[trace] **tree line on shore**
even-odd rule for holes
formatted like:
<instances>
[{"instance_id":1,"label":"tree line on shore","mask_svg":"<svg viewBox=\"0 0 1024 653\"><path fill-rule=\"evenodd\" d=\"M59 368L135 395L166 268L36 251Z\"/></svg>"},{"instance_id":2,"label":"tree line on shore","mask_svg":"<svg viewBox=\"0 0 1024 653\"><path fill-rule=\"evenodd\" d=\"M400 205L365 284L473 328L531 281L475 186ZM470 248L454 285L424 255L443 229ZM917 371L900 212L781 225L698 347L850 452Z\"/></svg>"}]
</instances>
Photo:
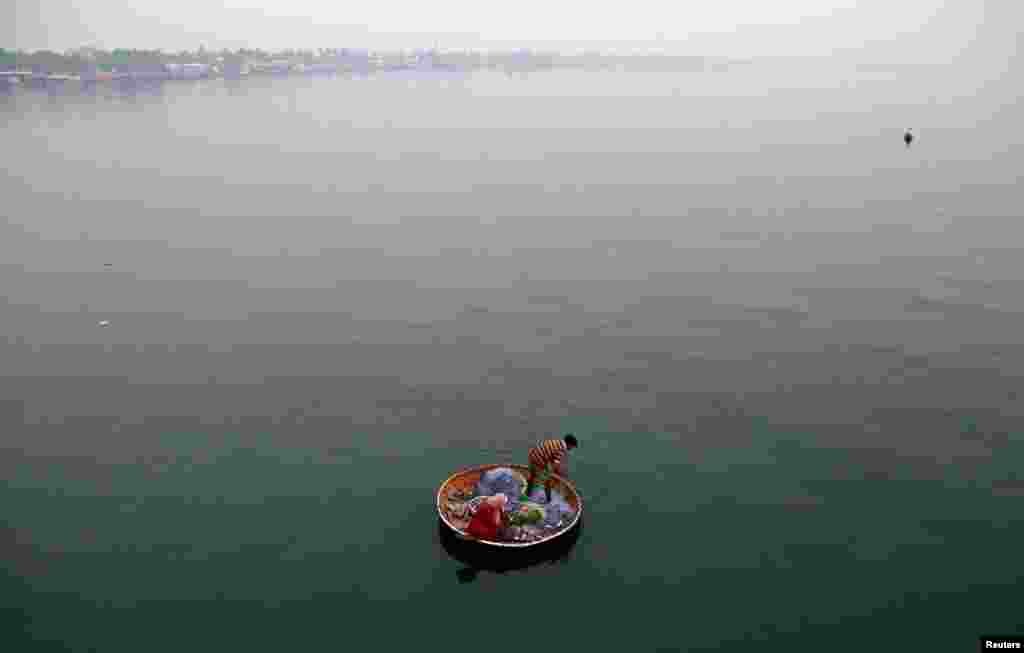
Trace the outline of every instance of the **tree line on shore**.
<instances>
[{"instance_id":1,"label":"tree line on shore","mask_svg":"<svg viewBox=\"0 0 1024 653\"><path fill-rule=\"evenodd\" d=\"M104 50L89 48L60 52L44 50L30 52L22 50L14 51L0 48L0 69L14 69L39 70L56 74L77 74L88 68L109 69L119 66L130 67L151 67L171 63L203 63L208 64L281 59L309 63L325 58L342 54L342 50L286 50L274 52L255 49L221 50L208 50L201 48L195 51L183 51L173 52L160 50L128 49Z\"/></svg>"},{"instance_id":2,"label":"tree line on shore","mask_svg":"<svg viewBox=\"0 0 1024 653\"><path fill-rule=\"evenodd\" d=\"M291 49L272 51L258 49L212 50L201 47L197 50L172 52L160 50L128 49L103 50L95 48L83 48L61 52L45 50L31 52L0 49L0 70L29 70L54 74L74 75L90 69L109 70L119 67L150 68L172 63L239 64L246 62L282 60L307 64L332 60L356 52L363 56L371 56L366 50L353 51L342 49ZM657 55L609 55L598 53L571 55L521 50L502 53L460 52L444 52L421 50L419 54L428 53L435 62L466 68L497 67L522 67L536 69L560 67L605 68L611 67L628 68L691 70L705 69L710 61L704 58ZM374 53L374 60L383 63L399 63L409 60L410 52Z\"/></svg>"}]
</instances>

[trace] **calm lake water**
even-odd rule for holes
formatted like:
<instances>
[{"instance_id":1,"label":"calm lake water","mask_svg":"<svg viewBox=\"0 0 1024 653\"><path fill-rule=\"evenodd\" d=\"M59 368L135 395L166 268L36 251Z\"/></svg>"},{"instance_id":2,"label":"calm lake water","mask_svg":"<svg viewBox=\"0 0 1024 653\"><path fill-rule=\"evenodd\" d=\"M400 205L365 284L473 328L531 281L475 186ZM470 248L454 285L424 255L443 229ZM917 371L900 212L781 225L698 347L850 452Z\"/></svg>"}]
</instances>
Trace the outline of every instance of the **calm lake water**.
<instances>
[{"instance_id":1,"label":"calm lake water","mask_svg":"<svg viewBox=\"0 0 1024 653\"><path fill-rule=\"evenodd\" d=\"M979 633L1022 632L1024 508L1024 225L1024 140L1011 81L950 81L947 70L843 70L757 63L718 73L552 73L217 81L175 84L130 95L102 88L89 95L18 91L0 97L0 448L3 573L0 590L4 637L19 651L157 651L406 650L494 639L487 650L725 650L754 639L788 651L884 651L909 643L951 651L974 651ZM581 439L569 467L588 504L580 538L556 563L474 575L442 545L433 500L437 485L456 468L491 462L523 462L536 439L569 431ZM906 126L919 136L909 150L901 142Z\"/></svg>"}]
</instances>

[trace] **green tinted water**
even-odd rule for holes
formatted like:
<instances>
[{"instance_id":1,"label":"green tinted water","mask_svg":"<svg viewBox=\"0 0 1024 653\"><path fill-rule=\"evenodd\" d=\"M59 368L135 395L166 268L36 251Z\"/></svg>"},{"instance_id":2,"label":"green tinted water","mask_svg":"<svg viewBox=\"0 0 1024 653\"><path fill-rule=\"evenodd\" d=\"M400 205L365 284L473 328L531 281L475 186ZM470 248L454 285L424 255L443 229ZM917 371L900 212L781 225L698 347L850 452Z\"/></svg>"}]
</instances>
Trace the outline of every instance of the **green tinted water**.
<instances>
[{"instance_id":1,"label":"green tinted water","mask_svg":"<svg viewBox=\"0 0 1024 653\"><path fill-rule=\"evenodd\" d=\"M471 583L459 583L457 573L464 565L440 549L432 491L449 470L474 460L471 452L433 446L430 434L394 433L332 451L283 447L259 433L164 433L156 460L95 468L87 475L80 465L23 466L4 490L9 552L5 589L7 626L54 643L53 650L219 650L332 649L348 643L395 650L440 641L486 638L496 624L483 617L487 605L556 625L544 637L553 645L608 650L625 647L699 650L749 638L770 641L772 650L813 650L816 637L833 640L833 651L911 642L968 651L978 631L1013 631L1018 625L1020 497L993 494L993 483L1013 479L1024 452L1024 439L1015 436L969 479L956 476L921 481L897 470L886 480L866 478L843 450L813 448L807 438L752 424L753 446L706 450L698 461L680 438L671 434L587 432L573 464L574 476L589 501L582 535L565 560L500 574L482 570ZM517 650L515 638L496 641L495 650ZM497 624L503 634L516 619L510 616Z\"/></svg>"}]
</instances>

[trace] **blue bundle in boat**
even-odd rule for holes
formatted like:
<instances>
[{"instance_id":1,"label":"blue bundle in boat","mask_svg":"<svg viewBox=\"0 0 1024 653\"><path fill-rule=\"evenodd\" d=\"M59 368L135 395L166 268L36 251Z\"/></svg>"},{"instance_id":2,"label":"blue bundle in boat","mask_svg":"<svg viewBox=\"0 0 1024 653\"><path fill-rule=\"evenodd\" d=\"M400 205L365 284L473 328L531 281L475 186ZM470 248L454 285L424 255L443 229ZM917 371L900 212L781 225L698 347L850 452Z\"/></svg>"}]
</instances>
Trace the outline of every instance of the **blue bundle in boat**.
<instances>
[{"instance_id":1,"label":"blue bundle in boat","mask_svg":"<svg viewBox=\"0 0 1024 653\"><path fill-rule=\"evenodd\" d=\"M551 501L547 502L544 489L542 487L535 488L530 498L534 502L539 503L544 507L545 511L544 525L554 527L558 525L559 521L567 522L571 520L575 513L573 508L557 490L552 490L551 495Z\"/></svg>"},{"instance_id":2,"label":"blue bundle in boat","mask_svg":"<svg viewBox=\"0 0 1024 653\"><path fill-rule=\"evenodd\" d=\"M477 496L492 496L498 494L505 494L509 501L509 505L518 504L520 496L523 490L521 476L509 468L494 468L484 473L478 482L476 488Z\"/></svg>"}]
</instances>

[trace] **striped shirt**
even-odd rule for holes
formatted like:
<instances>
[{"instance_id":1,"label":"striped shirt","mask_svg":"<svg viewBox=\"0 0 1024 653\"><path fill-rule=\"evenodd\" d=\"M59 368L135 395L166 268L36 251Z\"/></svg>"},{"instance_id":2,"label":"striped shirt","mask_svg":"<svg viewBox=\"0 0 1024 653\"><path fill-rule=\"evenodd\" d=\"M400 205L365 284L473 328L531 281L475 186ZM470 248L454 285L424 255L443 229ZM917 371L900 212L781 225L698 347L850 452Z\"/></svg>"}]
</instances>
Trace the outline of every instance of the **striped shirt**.
<instances>
[{"instance_id":1,"label":"striped shirt","mask_svg":"<svg viewBox=\"0 0 1024 653\"><path fill-rule=\"evenodd\" d=\"M529 460L531 464L543 468L549 465L557 468L561 463L568 450L566 443L562 440L556 439L550 439L542 442L536 447L531 448L529 452Z\"/></svg>"}]
</instances>

